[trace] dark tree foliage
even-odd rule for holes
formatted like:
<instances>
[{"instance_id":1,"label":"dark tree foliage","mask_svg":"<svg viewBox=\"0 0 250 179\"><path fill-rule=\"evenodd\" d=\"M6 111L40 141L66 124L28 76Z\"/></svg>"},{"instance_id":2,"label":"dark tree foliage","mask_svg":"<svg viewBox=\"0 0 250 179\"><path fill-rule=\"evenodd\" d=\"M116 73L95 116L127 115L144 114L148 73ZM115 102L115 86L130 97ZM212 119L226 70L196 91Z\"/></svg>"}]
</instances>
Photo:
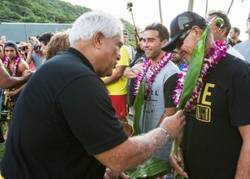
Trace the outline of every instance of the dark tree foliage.
<instances>
[{"instance_id":1,"label":"dark tree foliage","mask_svg":"<svg viewBox=\"0 0 250 179\"><path fill-rule=\"evenodd\" d=\"M85 12L92 10L82 6L73 5L69 3L59 0L0 0L0 22L24 22L47 23L71 23L79 16ZM134 46L134 29L132 25L128 22L122 19L125 29L129 32L130 36L129 43Z\"/></svg>"}]
</instances>

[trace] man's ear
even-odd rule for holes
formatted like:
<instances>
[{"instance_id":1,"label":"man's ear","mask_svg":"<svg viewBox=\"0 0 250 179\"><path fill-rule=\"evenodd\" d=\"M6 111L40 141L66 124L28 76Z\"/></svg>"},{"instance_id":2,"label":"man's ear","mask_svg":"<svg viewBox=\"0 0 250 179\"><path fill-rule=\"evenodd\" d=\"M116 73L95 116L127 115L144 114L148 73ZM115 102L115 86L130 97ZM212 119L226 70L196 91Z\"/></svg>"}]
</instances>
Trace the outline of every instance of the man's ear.
<instances>
[{"instance_id":1,"label":"man's ear","mask_svg":"<svg viewBox=\"0 0 250 179\"><path fill-rule=\"evenodd\" d=\"M98 32L94 34L92 38L92 43L95 48L100 49L104 42L103 43L105 36L100 32Z\"/></svg>"},{"instance_id":2,"label":"man's ear","mask_svg":"<svg viewBox=\"0 0 250 179\"><path fill-rule=\"evenodd\" d=\"M192 27L192 31L193 31L195 35L200 36L201 36L202 32L203 32L201 28L198 26L194 26Z\"/></svg>"},{"instance_id":3,"label":"man's ear","mask_svg":"<svg viewBox=\"0 0 250 179\"><path fill-rule=\"evenodd\" d=\"M162 41L161 42L161 46L163 47L167 44L168 40L166 39Z\"/></svg>"}]
</instances>

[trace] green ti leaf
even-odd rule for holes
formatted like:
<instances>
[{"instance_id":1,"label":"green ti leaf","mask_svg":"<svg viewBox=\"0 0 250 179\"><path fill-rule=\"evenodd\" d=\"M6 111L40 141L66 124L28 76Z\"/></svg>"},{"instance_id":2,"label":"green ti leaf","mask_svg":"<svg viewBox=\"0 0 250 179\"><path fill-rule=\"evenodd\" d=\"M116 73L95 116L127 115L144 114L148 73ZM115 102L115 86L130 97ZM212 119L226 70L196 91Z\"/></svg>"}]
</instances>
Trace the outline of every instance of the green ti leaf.
<instances>
[{"instance_id":1,"label":"green ti leaf","mask_svg":"<svg viewBox=\"0 0 250 179\"><path fill-rule=\"evenodd\" d=\"M191 61L189 65L187 73L184 81L184 85L181 96L180 101L178 108L183 110L187 102L190 98L195 87L200 74L203 62L206 45L206 41L208 32L208 27L206 27L206 28L202 34L201 38L198 42L196 46L194 52L193 50Z\"/></svg>"},{"instance_id":2,"label":"green ti leaf","mask_svg":"<svg viewBox=\"0 0 250 179\"><path fill-rule=\"evenodd\" d=\"M140 121L142 109L142 107L144 103L144 97L145 87L145 83L142 81L139 88L139 91L136 96L134 104L135 113L134 118L133 124L134 130L134 135L136 135L140 134Z\"/></svg>"},{"instance_id":3,"label":"green ti leaf","mask_svg":"<svg viewBox=\"0 0 250 179\"><path fill-rule=\"evenodd\" d=\"M137 166L136 168L132 169L127 172L131 179L143 178L154 179L160 176L166 175L167 174L171 172L171 167L169 163L167 161L158 159L156 158L152 158L150 159L141 165Z\"/></svg>"}]
</instances>

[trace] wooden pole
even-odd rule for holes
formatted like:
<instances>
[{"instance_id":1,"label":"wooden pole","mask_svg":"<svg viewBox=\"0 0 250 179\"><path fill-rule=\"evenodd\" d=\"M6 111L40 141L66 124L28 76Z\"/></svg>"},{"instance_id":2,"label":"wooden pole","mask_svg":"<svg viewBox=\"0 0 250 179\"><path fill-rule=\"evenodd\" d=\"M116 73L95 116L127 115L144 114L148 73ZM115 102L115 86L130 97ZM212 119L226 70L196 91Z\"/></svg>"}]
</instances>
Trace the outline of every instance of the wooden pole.
<instances>
[{"instance_id":1,"label":"wooden pole","mask_svg":"<svg viewBox=\"0 0 250 179\"><path fill-rule=\"evenodd\" d=\"M163 24L162 12L161 1L161 0L158 1L159 7L159 13L160 19L160 23Z\"/></svg>"},{"instance_id":2,"label":"wooden pole","mask_svg":"<svg viewBox=\"0 0 250 179\"><path fill-rule=\"evenodd\" d=\"M188 11L193 11L194 1L195 0L189 0L188 9Z\"/></svg>"}]
</instances>

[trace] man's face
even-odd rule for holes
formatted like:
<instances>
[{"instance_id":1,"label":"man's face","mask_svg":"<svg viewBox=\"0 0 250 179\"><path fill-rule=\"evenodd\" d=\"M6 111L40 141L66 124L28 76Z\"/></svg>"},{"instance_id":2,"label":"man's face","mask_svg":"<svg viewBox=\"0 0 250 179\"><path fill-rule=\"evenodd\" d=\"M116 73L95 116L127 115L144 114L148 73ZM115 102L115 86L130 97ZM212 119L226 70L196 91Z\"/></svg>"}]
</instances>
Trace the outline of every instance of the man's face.
<instances>
[{"instance_id":1,"label":"man's face","mask_svg":"<svg viewBox=\"0 0 250 179\"><path fill-rule=\"evenodd\" d=\"M165 41L161 41L159 36L159 32L155 30L145 30L143 36L143 49L147 58L151 58L152 60L157 59L157 58L160 54L162 50L161 51L162 46L167 42Z\"/></svg>"},{"instance_id":2,"label":"man's face","mask_svg":"<svg viewBox=\"0 0 250 179\"><path fill-rule=\"evenodd\" d=\"M196 30L193 29L186 34L184 39L181 39L183 42L178 51L179 55L184 59L188 60L189 61L191 60L192 54L198 41L199 40L201 35L200 32L201 34L201 29L198 27L196 27Z\"/></svg>"},{"instance_id":3,"label":"man's face","mask_svg":"<svg viewBox=\"0 0 250 179\"><path fill-rule=\"evenodd\" d=\"M231 29L229 33L230 38L233 39L237 38L238 36L238 35L235 31L234 29Z\"/></svg>"},{"instance_id":4,"label":"man's face","mask_svg":"<svg viewBox=\"0 0 250 179\"><path fill-rule=\"evenodd\" d=\"M97 72L99 76L110 76L112 73L113 69L120 57L120 49L122 45L122 38L119 36L114 36L116 37L108 38L104 38L103 40L103 44L101 48L101 52L99 62L98 61L100 67Z\"/></svg>"},{"instance_id":5,"label":"man's face","mask_svg":"<svg viewBox=\"0 0 250 179\"><path fill-rule=\"evenodd\" d=\"M9 46L5 47L4 54L10 59L12 59L16 57L17 55L15 48L11 47L7 47Z\"/></svg>"}]
</instances>

